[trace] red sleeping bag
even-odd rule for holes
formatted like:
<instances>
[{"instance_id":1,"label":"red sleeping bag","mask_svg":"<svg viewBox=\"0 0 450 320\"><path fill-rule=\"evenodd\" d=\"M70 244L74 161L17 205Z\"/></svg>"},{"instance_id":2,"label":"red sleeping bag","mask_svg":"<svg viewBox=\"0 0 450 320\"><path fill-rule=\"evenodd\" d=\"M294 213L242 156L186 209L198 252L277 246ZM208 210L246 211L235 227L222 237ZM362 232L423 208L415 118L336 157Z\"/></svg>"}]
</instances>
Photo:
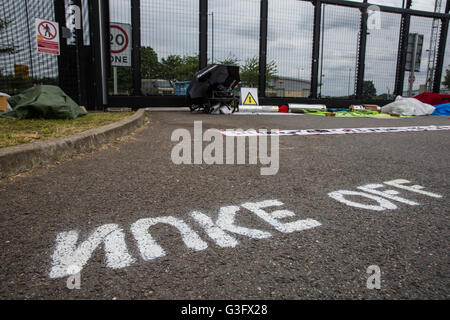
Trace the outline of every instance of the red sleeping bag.
<instances>
[{"instance_id":1,"label":"red sleeping bag","mask_svg":"<svg viewBox=\"0 0 450 320\"><path fill-rule=\"evenodd\" d=\"M432 105L437 105L446 103L450 103L450 94L441 94L428 92L424 92L416 96L414 96L414 98L424 103L426 103Z\"/></svg>"}]
</instances>

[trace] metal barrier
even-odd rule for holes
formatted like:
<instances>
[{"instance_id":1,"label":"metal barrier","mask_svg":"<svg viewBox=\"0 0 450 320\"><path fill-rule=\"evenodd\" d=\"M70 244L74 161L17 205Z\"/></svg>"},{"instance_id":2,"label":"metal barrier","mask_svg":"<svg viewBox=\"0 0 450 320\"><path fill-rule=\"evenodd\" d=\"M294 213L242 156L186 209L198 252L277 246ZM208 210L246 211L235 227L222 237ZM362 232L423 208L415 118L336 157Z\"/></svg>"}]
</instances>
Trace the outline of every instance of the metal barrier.
<instances>
[{"instance_id":1,"label":"metal barrier","mask_svg":"<svg viewBox=\"0 0 450 320\"><path fill-rule=\"evenodd\" d=\"M0 91L13 94L33 84L40 83L58 84L78 102L91 108L119 107L184 106L186 87L196 71L210 63L240 65L242 86L257 87L261 104L308 103L321 103L336 107L363 102L381 104L391 101L397 95L427 91L440 92L446 65L450 63L450 54L446 56L450 0L420 6L410 0L399 0L392 6L385 6L381 0L349 0L186 0L182 1L170 0L46 0L42 1L26 0L11 1L1 0L0 16L3 26L0 32L0 45L13 50L13 43L20 47L18 51L0 51ZM61 40L61 54L57 57L37 53L35 49L35 18L47 19L58 22L62 28L67 25L68 9L71 4L81 8L82 20L81 29L72 29L72 37ZM409 72L412 55L412 34L419 34L420 43L413 43L418 50L416 69Z\"/></svg>"}]
</instances>

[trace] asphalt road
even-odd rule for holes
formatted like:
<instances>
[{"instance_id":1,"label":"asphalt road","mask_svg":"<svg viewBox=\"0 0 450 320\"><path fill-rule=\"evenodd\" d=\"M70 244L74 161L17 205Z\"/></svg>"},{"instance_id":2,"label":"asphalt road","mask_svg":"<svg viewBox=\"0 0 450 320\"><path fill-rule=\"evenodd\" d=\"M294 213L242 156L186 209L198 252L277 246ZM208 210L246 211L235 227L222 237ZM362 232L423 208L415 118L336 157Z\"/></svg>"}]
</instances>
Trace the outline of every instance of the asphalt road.
<instances>
[{"instance_id":1,"label":"asphalt road","mask_svg":"<svg viewBox=\"0 0 450 320\"><path fill-rule=\"evenodd\" d=\"M170 141L174 129L185 128L193 132L193 120L203 120L203 128L282 129L340 128L387 126L450 125L447 117L421 117L389 120L321 117L317 116L218 116L177 112L156 112L151 114L150 123L125 141L57 165L38 169L20 177L0 181L0 298L6 299L338 299L449 299L449 205L450 131L445 131L280 137L280 166L277 175L261 176L260 165L242 165L172 164L170 151L178 143ZM347 205L327 195L336 190L362 191L356 187L368 184L378 184L395 179L405 179L443 197L438 198L385 185L381 190L390 189L399 191L398 196L418 203L414 205L390 200L397 208L378 211ZM234 225L259 231L269 237L261 239L226 231L235 241L234 246L220 246L189 214L195 211L208 215L214 223L219 213L237 206ZM199 237L190 239L191 249L186 244L175 227L162 223L151 226L148 234L165 250L165 256L143 259L142 250L151 248L138 240L136 223L144 218L176 217ZM284 233L240 205L277 199L281 205L263 209L269 212L282 209L292 211L296 216L277 219L283 223L312 218L320 225L299 231ZM67 289L67 276L51 276L56 256L72 252L69 244L58 252L57 239L69 239L69 231L76 235L72 249L86 259L80 274L80 289ZM79 244L94 234L96 228L110 224L117 224L106 236L115 236L115 243L125 243L129 261L106 261L104 252L112 249L102 243L90 254ZM381 289L367 289L367 268L373 264L380 268ZM347 199L368 205L377 205L376 201L348 195Z\"/></svg>"}]
</instances>

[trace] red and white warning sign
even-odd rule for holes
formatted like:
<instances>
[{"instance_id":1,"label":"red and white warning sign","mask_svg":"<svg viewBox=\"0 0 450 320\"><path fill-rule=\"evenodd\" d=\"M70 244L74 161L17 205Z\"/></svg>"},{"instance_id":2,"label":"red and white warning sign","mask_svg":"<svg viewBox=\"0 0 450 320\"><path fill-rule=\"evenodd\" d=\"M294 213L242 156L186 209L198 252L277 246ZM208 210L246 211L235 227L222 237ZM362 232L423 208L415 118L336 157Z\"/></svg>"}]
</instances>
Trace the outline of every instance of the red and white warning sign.
<instances>
[{"instance_id":1,"label":"red and white warning sign","mask_svg":"<svg viewBox=\"0 0 450 320\"><path fill-rule=\"evenodd\" d=\"M57 22L54 22L37 18L36 19L36 27L37 49L38 52L43 53L59 55L60 53L59 30L59 26Z\"/></svg>"},{"instance_id":2,"label":"red and white warning sign","mask_svg":"<svg viewBox=\"0 0 450 320\"><path fill-rule=\"evenodd\" d=\"M131 25L127 24L117 23L114 22L110 24L110 35L111 57L111 66L131 66Z\"/></svg>"}]
</instances>

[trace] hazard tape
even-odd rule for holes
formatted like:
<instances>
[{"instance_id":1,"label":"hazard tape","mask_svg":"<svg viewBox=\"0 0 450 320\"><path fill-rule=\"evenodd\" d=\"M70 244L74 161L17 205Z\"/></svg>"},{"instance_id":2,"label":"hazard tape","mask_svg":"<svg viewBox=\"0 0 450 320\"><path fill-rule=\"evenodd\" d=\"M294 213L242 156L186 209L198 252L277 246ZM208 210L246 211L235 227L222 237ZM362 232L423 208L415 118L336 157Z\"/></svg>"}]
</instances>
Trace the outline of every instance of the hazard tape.
<instances>
[{"instance_id":1,"label":"hazard tape","mask_svg":"<svg viewBox=\"0 0 450 320\"><path fill-rule=\"evenodd\" d=\"M363 128L346 128L324 129L314 129L292 130L256 130L252 129L246 130L228 130L220 131L222 135L229 136L255 136L276 135L280 136L305 135L328 135L349 134L372 133L385 133L408 132L435 131L450 130L450 126L432 126L422 126L400 127L385 127Z\"/></svg>"}]
</instances>

